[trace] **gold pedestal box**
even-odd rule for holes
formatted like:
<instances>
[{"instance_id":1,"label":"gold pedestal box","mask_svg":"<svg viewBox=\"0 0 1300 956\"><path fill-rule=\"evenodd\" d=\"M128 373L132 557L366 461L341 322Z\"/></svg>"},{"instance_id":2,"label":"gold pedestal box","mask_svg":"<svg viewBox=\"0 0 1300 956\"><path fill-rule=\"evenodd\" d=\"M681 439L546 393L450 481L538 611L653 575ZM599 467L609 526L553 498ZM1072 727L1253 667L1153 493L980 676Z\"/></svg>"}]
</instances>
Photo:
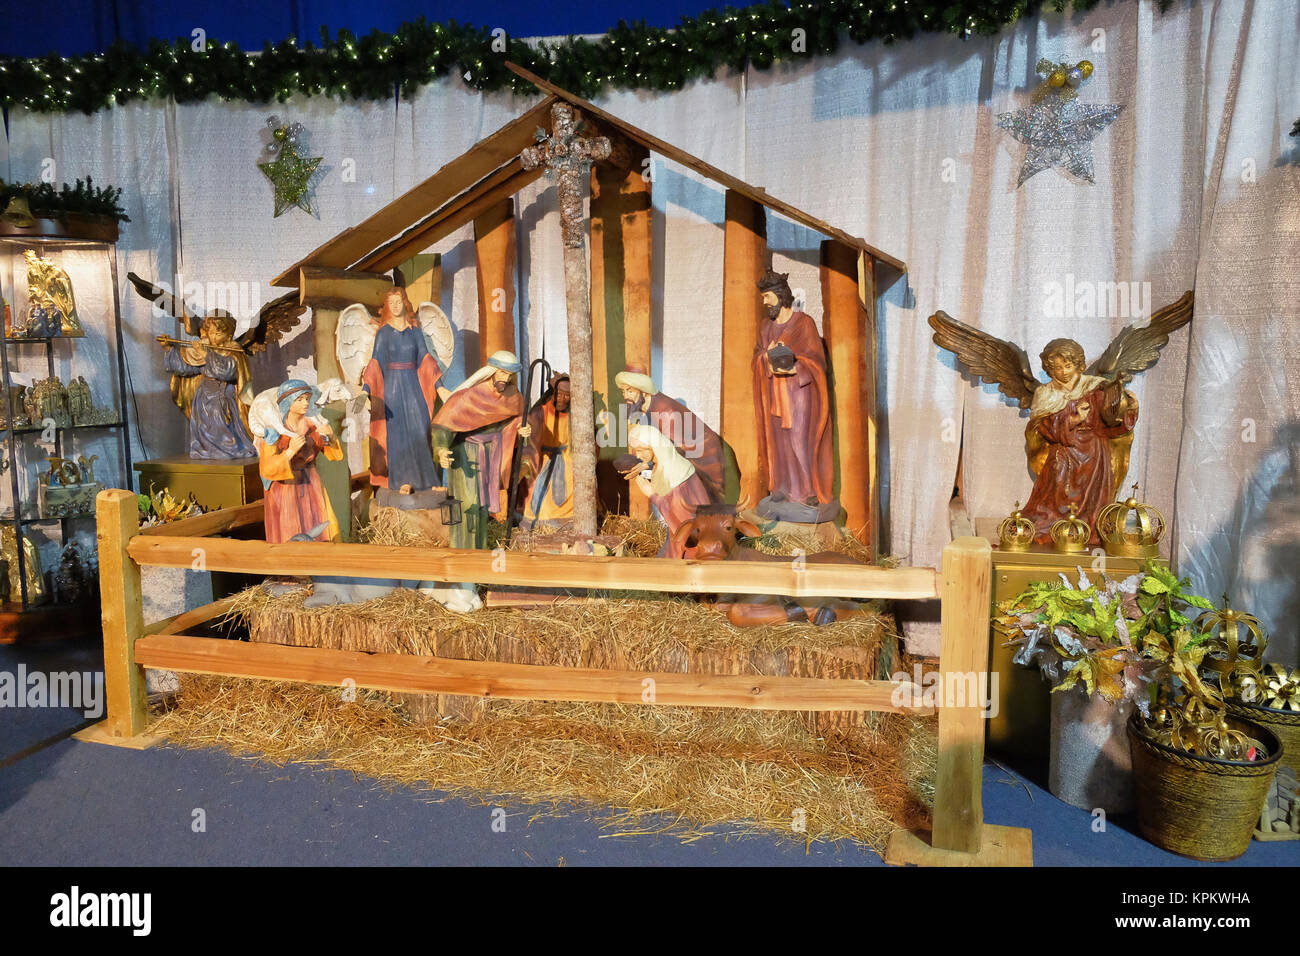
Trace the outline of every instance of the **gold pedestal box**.
<instances>
[{"instance_id":1,"label":"gold pedestal box","mask_svg":"<svg viewBox=\"0 0 1300 956\"><path fill-rule=\"evenodd\" d=\"M192 493L199 504L210 510L234 507L261 499L263 491L258 469L259 461L257 457L223 460L208 460L192 459L187 456L174 456L160 459L136 462L134 467L139 473L139 488L142 493L149 493L151 484L156 491L165 489L175 498L186 498Z\"/></svg>"},{"instance_id":2,"label":"gold pedestal box","mask_svg":"<svg viewBox=\"0 0 1300 956\"><path fill-rule=\"evenodd\" d=\"M997 675L998 715L988 720L985 745L989 751L1011 756L1047 758L1049 750L1050 720L1050 689L1036 669L1015 664L1012 659L1016 648L1004 646L1008 636L993 625L990 636L990 672ZM1094 581L1098 578L1092 566L1104 559L1105 577L1121 579L1141 570L1147 559L1094 554L1090 551L1066 555L1048 548L1035 547L1028 552L1004 552L998 548L998 518L980 518L975 521L977 534L989 539L993 546L992 558L994 614L997 604L1017 596L1034 581L1059 580L1058 574L1065 573L1072 583L1077 583L1079 567ZM1167 565L1167 558L1161 557L1155 561Z\"/></svg>"}]
</instances>

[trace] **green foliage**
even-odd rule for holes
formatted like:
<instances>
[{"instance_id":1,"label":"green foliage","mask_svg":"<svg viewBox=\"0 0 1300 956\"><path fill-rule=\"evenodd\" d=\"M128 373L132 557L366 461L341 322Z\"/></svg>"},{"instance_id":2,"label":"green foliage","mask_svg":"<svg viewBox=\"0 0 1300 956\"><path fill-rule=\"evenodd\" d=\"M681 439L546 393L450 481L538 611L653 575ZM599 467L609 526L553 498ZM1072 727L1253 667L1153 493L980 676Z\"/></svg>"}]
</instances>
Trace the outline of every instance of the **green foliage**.
<instances>
[{"instance_id":1,"label":"green foliage","mask_svg":"<svg viewBox=\"0 0 1300 956\"><path fill-rule=\"evenodd\" d=\"M989 36L1046 5L1040 0L810 0L770 1L764 5L710 10L668 29L621 21L596 41L575 37L535 47L507 37L504 50L495 50L489 29L455 22L433 23L422 17L388 34L375 30L360 38L345 30L332 37L323 27L319 46L290 37L253 55L211 37L196 51L190 38L152 41L145 51L120 41L102 53L78 57L0 58L0 107L23 106L39 112L93 112L115 104L162 96L193 103L214 95L226 100L264 103L301 94L364 100L410 97L419 87L445 75L469 76L468 83L478 90L532 93L533 87L505 69L507 58L568 90L587 97L609 88L675 90L695 79L712 77L719 68L767 67L835 52L843 34L857 44L879 39L887 44L925 32ZM1045 6L1056 11L1092 9L1098 0L1052 0ZM795 30L802 30L803 44L795 50Z\"/></svg>"},{"instance_id":2,"label":"green foliage","mask_svg":"<svg viewBox=\"0 0 1300 956\"><path fill-rule=\"evenodd\" d=\"M1023 593L999 606L997 619L1022 649L1016 659L1037 663L1055 680L1054 692L1082 685L1089 695L1098 694L1111 701L1129 697L1145 708L1160 686L1212 700L1218 695L1201 680L1200 670L1209 634L1192 632L1190 608L1213 609L1213 603L1186 590L1188 583L1150 560L1139 574L1125 582L1115 582L1098 575L1098 584L1084 578L1077 589L1059 580L1032 583Z\"/></svg>"},{"instance_id":3,"label":"green foliage","mask_svg":"<svg viewBox=\"0 0 1300 956\"><path fill-rule=\"evenodd\" d=\"M39 218L63 218L70 214L110 218L119 222L131 221L120 204L121 188L109 187L102 189L93 185L92 178L88 176L84 182L79 178L73 187L64 182L58 190L50 183L9 183L0 178L0 211L4 210L15 196L25 196L33 215Z\"/></svg>"}]
</instances>

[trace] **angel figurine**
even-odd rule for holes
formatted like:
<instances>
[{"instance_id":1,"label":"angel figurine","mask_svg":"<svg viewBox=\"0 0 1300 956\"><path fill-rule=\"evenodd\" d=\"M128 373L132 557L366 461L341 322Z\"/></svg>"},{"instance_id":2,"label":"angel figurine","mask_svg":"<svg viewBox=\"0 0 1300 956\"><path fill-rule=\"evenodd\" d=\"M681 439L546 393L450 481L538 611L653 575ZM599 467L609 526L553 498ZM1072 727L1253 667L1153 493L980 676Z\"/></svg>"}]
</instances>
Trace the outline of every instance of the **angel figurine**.
<instances>
[{"instance_id":1,"label":"angel figurine","mask_svg":"<svg viewBox=\"0 0 1300 956\"><path fill-rule=\"evenodd\" d=\"M372 486L407 491L424 491L440 485L431 449L431 424L437 399L450 393L437 384L455 355L455 332L444 312L432 302L422 302L417 310L412 308L404 287L396 286L387 293L376 319L358 302L340 312L336 335L336 355L346 384L360 384L370 397L369 454Z\"/></svg>"},{"instance_id":2,"label":"angel figurine","mask_svg":"<svg viewBox=\"0 0 1300 956\"><path fill-rule=\"evenodd\" d=\"M330 426L321 415L320 390L305 381L293 379L258 394L249 410L249 423L256 436L259 470L265 491L265 529L267 542L283 543L305 534L308 540L338 540L339 525L315 466L316 457L322 454L331 461L343 460L343 452Z\"/></svg>"},{"instance_id":3,"label":"angel figurine","mask_svg":"<svg viewBox=\"0 0 1300 956\"><path fill-rule=\"evenodd\" d=\"M1060 338L1050 341L1039 356L1049 381L1041 382L1033 374L1027 354L1020 347L977 330L939 311L929 318L936 345L953 352L970 373L1031 410L1025 433L1028 466L1036 481L1022 515L1035 523L1037 544L1050 545L1050 527L1074 508L1092 530L1091 545L1100 544L1096 529L1097 512L1115 498L1126 477L1133 430L1138 417L1138 399L1124 387L1133 375L1154 366L1171 333L1192 321L1194 295L1189 291L1178 301L1154 313L1148 324L1126 326L1098 359L1086 367L1083 348L1071 339Z\"/></svg>"}]
</instances>

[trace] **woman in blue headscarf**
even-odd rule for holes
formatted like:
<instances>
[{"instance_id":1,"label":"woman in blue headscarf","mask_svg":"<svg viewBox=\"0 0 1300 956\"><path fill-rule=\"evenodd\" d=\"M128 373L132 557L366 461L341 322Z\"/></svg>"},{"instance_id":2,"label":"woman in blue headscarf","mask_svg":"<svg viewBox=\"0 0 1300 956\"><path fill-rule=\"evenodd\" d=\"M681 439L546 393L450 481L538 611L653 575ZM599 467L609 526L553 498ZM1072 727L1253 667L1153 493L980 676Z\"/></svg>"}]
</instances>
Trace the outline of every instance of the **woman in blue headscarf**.
<instances>
[{"instance_id":1,"label":"woman in blue headscarf","mask_svg":"<svg viewBox=\"0 0 1300 956\"><path fill-rule=\"evenodd\" d=\"M288 380L276 391L276 402L282 421L266 428L257 438L260 474L266 487L264 520L267 542L278 543L289 541L296 535L304 535L321 540L337 540L339 526L314 465L316 457L322 452L328 460L337 461L344 457L328 423L319 419L319 390L302 380ZM324 530L311 534L323 525Z\"/></svg>"}]
</instances>

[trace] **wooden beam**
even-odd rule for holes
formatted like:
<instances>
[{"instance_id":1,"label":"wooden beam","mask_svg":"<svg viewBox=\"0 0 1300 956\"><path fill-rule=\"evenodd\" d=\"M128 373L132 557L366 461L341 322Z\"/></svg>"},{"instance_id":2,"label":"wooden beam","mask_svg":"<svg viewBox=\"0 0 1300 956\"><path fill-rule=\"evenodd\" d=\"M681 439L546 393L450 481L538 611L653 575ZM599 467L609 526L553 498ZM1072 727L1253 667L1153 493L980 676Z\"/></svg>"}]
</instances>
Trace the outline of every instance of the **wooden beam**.
<instances>
[{"instance_id":1,"label":"wooden beam","mask_svg":"<svg viewBox=\"0 0 1300 956\"><path fill-rule=\"evenodd\" d=\"M761 297L756 285L766 269L769 259L766 243L766 223L763 206L739 192L728 189L725 199L723 274L723 301L721 367L721 437L732 448L740 475L740 499L753 508L767 493L766 468L759 455L758 425L752 362L763 314Z\"/></svg>"},{"instance_id":2,"label":"wooden beam","mask_svg":"<svg viewBox=\"0 0 1300 956\"><path fill-rule=\"evenodd\" d=\"M437 305L441 305L442 278L441 255L437 253L427 254L420 253L411 257L398 266L406 283L406 288L413 305L418 306L423 301L428 301Z\"/></svg>"},{"instance_id":3,"label":"wooden beam","mask_svg":"<svg viewBox=\"0 0 1300 956\"><path fill-rule=\"evenodd\" d=\"M113 489L100 492L96 500L96 512L107 712L102 733L111 738L135 737L142 734L147 724L147 699L145 675L135 658L135 644L144 632L140 566L128 556L128 544L139 533L139 508L137 496L129 491Z\"/></svg>"},{"instance_id":4,"label":"wooden beam","mask_svg":"<svg viewBox=\"0 0 1300 956\"><path fill-rule=\"evenodd\" d=\"M747 183L593 105L589 102L560 88L512 62L506 61L505 67L551 95L565 100L652 151L692 169L710 179L796 222L868 254L902 273L907 271L902 261L831 225L768 194L765 189Z\"/></svg>"},{"instance_id":5,"label":"wooden beam","mask_svg":"<svg viewBox=\"0 0 1300 956\"><path fill-rule=\"evenodd\" d=\"M649 152L643 147L613 132L618 162L595 163L591 176L591 298L594 352L593 379L597 397L597 410L617 415L622 399L613 377L625 367L639 367L652 377L652 186L648 173ZM629 514L642 519L650 517L650 502L634 483L628 483ZM605 447L599 450L603 458L613 459L621 452L619 448Z\"/></svg>"},{"instance_id":6,"label":"wooden beam","mask_svg":"<svg viewBox=\"0 0 1300 956\"><path fill-rule=\"evenodd\" d=\"M238 594L227 596L210 603L145 626L145 634L160 634L165 635L178 634L190 628L224 615L237 602Z\"/></svg>"},{"instance_id":7,"label":"wooden beam","mask_svg":"<svg viewBox=\"0 0 1300 956\"><path fill-rule=\"evenodd\" d=\"M535 130L540 126L549 129L550 108L557 98L548 95L543 101L443 166L433 175L383 207L359 224L343 231L310 253L271 282L273 286L286 287L295 285L299 269L304 266L348 267L358 262L369 253L409 228L456 196L482 180L499 167L517 158L522 149L532 143Z\"/></svg>"},{"instance_id":8,"label":"wooden beam","mask_svg":"<svg viewBox=\"0 0 1300 956\"><path fill-rule=\"evenodd\" d=\"M941 616L940 687L944 697L939 703L938 758L932 841L935 849L975 853L980 851L983 831L982 785L985 727L984 710L976 682L988 672L992 568L990 543L983 538L963 537L944 547L941 572L942 596Z\"/></svg>"},{"instance_id":9,"label":"wooden beam","mask_svg":"<svg viewBox=\"0 0 1300 956\"><path fill-rule=\"evenodd\" d=\"M517 353L514 313L515 302L516 228L513 199L505 198L474 219L474 227L479 313L480 366L484 366L492 354L501 350Z\"/></svg>"},{"instance_id":10,"label":"wooden beam","mask_svg":"<svg viewBox=\"0 0 1300 956\"><path fill-rule=\"evenodd\" d=\"M863 252L858 255L858 290L864 325L863 338L865 349L863 369L863 391L866 403L866 456L869 503L868 512L870 519L870 538L867 542L871 547L873 556L880 554L882 546L881 461L879 436L878 379L878 351L879 337L877 317L877 290L875 261L870 254Z\"/></svg>"},{"instance_id":11,"label":"wooden beam","mask_svg":"<svg viewBox=\"0 0 1300 956\"><path fill-rule=\"evenodd\" d=\"M881 568L877 566L783 562L707 561L505 552L502 556L489 551L442 548L391 547L365 544L305 542L270 543L223 538L177 538L139 535L131 540L127 552L140 565L190 568L199 559L207 570L292 575L335 575L344 573L360 577L423 581L484 583L488 585L662 591L681 593L755 593L804 597L837 597L859 599L933 599L939 595L936 572L928 568Z\"/></svg>"},{"instance_id":12,"label":"wooden beam","mask_svg":"<svg viewBox=\"0 0 1300 956\"><path fill-rule=\"evenodd\" d=\"M483 185L475 187L413 227L375 250L358 263L368 269L389 269L413 255L423 251L488 211L503 200L512 196L542 175L542 169L523 170L517 162L502 168Z\"/></svg>"},{"instance_id":13,"label":"wooden beam","mask_svg":"<svg viewBox=\"0 0 1300 956\"><path fill-rule=\"evenodd\" d=\"M870 545L873 539L874 516L871 511L869 444L868 438L870 410L868 395L866 316L859 296L858 251L834 240L824 240L820 247L820 275L823 309L823 333L828 349L834 388L834 415L840 499L846 513L846 529L861 541Z\"/></svg>"},{"instance_id":14,"label":"wooden beam","mask_svg":"<svg viewBox=\"0 0 1300 956\"><path fill-rule=\"evenodd\" d=\"M922 713L893 704L895 684L889 681L783 677L682 674L531 665L398 654L359 652L173 635L145 637L136 642L136 658L147 667L187 672L342 686L347 679L362 687L402 693L443 693L487 698L723 707L757 710L806 711L859 710Z\"/></svg>"}]
</instances>

